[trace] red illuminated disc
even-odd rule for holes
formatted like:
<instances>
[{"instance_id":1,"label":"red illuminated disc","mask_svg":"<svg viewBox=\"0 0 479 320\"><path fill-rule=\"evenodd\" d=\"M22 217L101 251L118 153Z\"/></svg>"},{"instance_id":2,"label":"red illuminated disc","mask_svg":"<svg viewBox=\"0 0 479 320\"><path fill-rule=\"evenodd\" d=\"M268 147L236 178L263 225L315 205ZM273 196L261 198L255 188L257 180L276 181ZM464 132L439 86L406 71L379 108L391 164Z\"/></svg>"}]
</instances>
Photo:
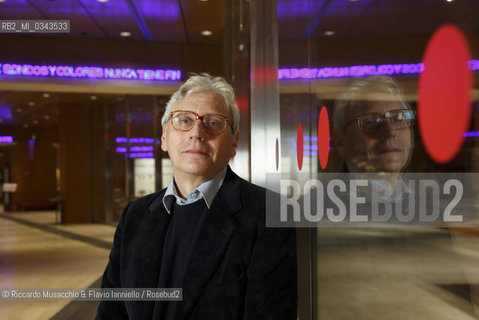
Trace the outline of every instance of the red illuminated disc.
<instances>
[{"instance_id":1,"label":"red illuminated disc","mask_svg":"<svg viewBox=\"0 0 479 320\"><path fill-rule=\"evenodd\" d=\"M442 163L448 162L454 158L462 145L464 132L468 129L471 115L471 100L470 95L472 87L472 73L468 66L470 58L470 51L466 39L458 28L451 24L447 24L442 26L434 33L427 46L423 60L425 71L419 76L418 101L418 118L420 134L427 152L434 161Z\"/></svg>"},{"instance_id":2,"label":"red illuminated disc","mask_svg":"<svg viewBox=\"0 0 479 320\"><path fill-rule=\"evenodd\" d=\"M322 106L318 120L318 152L321 169L325 169L327 165L329 156L330 134L329 122L329 118L328 113L326 107Z\"/></svg>"},{"instance_id":3,"label":"red illuminated disc","mask_svg":"<svg viewBox=\"0 0 479 320\"><path fill-rule=\"evenodd\" d=\"M303 158L303 131L301 123L298 125L297 134L297 158L298 168L300 172L302 168Z\"/></svg>"}]
</instances>

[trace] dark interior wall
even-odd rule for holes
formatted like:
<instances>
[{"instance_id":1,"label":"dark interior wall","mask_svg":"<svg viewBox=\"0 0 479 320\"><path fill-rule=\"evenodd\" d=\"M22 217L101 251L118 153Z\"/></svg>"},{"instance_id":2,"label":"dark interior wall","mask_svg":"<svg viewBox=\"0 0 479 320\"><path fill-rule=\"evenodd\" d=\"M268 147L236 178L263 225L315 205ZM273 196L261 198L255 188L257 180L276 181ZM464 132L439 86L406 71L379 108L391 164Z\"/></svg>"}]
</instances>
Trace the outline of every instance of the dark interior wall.
<instances>
[{"instance_id":1,"label":"dark interior wall","mask_svg":"<svg viewBox=\"0 0 479 320\"><path fill-rule=\"evenodd\" d=\"M62 223L73 223L90 222L92 219L91 215L92 201L92 185L93 183L91 173L92 167L91 154L91 134L90 106L78 103L76 104L71 103L59 105L59 131L60 153L61 183L61 194L65 202L62 218Z\"/></svg>"},{"instance_id":2,"label":"dark interior wall","mask_svg":"<svg viewBox=\"0 0 479 320\"><path fill-rule=\"evenodd\" d=\"M7 148L9 148L10 159L8 165L11 171L11 177L10 181L17 183L17 191L12 194L12 210L43 209L56 206L49 199L59 195L57 188L56 178L55 174L57 154L58 132L56 127L32 129L27 129L23 128L13 128L13 135L10 133L14 138L15 145ZM29 146L29 140L35 135L35 142L30 155Z\"/></svg>"}]
</instances>

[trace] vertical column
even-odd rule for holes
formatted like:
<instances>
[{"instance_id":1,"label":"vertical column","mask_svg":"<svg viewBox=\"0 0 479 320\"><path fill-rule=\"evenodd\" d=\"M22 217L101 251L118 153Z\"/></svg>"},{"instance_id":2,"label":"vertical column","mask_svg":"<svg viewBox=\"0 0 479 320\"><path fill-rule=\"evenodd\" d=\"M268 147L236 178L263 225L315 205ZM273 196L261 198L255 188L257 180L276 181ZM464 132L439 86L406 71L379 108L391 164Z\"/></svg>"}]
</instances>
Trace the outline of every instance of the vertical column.
<instances>
[{"instance_id":1,"label":"vertical column","mask_svg":"<svg viewBox=\"0 0 479 320\"><path fill-rule=\"evenodd\" d=\"M230 165L237 174L245 179L249 180L251 176L250 167L251 167L250 156L251 123L250 114L250 71L249 40L250 36L249 19L249 2L242 0L232 0L230 1L225 1L224 48L223 49L225 77L234 87L238 106L240 110L240 137L236 156L230 161Z\"/></svg>"},{"instance_id":2,"label":"vertical column","mask_svg":"<svg viewBox=\"0 0 479 320\"><path fill-rule=\"evenodd\" d=\"M281 150L276 150L276 140L281 146L281 134L278 71L278 50L277 9L275 0L266 0L262 1L250 1L251 52L251 67L250 65L251 81L251 181L260 185L266 185L266 172L279 172L281 167L280 158L277 164L276 154L281 154ZM300 320L313 319L312 284L315 266L314 261L316 254L313 250L316 239L315 232L308 229L297 229L298 276L298 314Z\"/></svg>"},{"instance_id":3,"label":"vertical column","mask_svg":"<svg viewBox=\"0 0 479 320\"><path fill-rule=\"evenodd\" d=\"M279 97L278 68L278 42L276 1L272 0L251 1L251 71L251 179L255 184L266 185L266 172L276 172L276 139L280 140L280 120Z\"/></svg>"}]
</instances>

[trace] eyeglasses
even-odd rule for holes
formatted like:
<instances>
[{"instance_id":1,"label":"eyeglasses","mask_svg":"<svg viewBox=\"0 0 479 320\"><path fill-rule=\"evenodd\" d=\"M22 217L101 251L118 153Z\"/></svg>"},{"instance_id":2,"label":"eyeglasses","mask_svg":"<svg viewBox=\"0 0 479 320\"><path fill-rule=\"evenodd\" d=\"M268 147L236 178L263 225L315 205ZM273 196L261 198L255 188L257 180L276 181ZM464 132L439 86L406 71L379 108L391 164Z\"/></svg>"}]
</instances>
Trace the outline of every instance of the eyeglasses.
<instances>
[{"instance_id":1,"label":"eyeglasses","mask_svg":"<svg viewBox=\"0 0 479 320\"><path fill-rule=\"evenodd\" d=\"M198 119L202 121L203 128L208 134L215 135L221 134L225 129L229 119L225 116L220 114L206 114L201 116L196 113L191 111L186 111L178 110L171 112L170 119L172 125L174 129L185 132L189 131L193 128L195 124Z\"/></svg>"},{"instance_id":2,"label":"eyeglasses","mask_svg":"<svg viewBox=\"0 0 479 320\"><path fill-rule=\"evenodd\" d=\"M358 117L346 123L346 126L355 121L357 121L360 130L365 133L375 133L381 126L386 120L391 124L394 129L403 129L411 127L414 123L416 116L415 111L407 109L400 109L389 111L383 114L377 113L366 114Z\"/></svg>"}]
</instances>

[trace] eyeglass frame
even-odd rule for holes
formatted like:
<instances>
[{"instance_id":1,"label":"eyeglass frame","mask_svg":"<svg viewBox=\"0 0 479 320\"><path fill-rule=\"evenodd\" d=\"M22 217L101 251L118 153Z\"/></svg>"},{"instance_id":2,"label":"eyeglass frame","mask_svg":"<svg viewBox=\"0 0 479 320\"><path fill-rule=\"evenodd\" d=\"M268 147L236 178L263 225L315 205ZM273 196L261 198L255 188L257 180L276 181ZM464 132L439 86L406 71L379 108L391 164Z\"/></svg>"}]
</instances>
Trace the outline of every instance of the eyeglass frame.
<instances>
[{"instance_id":1,"label":"eyeglass frame","mask_svg":"<svg viewBox=\"0 0 479 320\"><path fill-rule=\"evenodd\" d=\"M389 114L393 112L404 111L409 112L413 114L413 118L411 119L406 119L409 120L413 120L406 127L400 128L396 128L394 129L400 130L409 128L414 125L414 121L416 120L416 113L414 110L408 109L394 109L386 112L382 114L380 113L371 113L362 115L350 120L346 122L345 127L347 127L347 126L355 121L357 121L358 127L361 132L372 134L370 133L375 133L379 128L386 120L392 118ZM380 115L382 119L380 123L379 122L378 127L376 130L372 131L363 130L360 121L364 119L362 118L369 115Z\"/></svg>"},{"instance_id":2,"label":"eyeglass frame","mask_svg":"<svg viewBox=\"0 0 479 320\"><path fill-rule=\"evenodd\" d=\"M182 110L176 110L170 112L169 121L174 129L178 131L184 132L188 132L193 129L195 125L197 120L201 120L202 125L205 132L211 135L219 135L223 133L226 129L228 123L231 127L233 131L233 127L228 117L222 114L216 113L208 113L201 116L195 112L194 111ZM195 116L195 120L191 128L187 130L183 130L176 128L173 124L173 118L174 114L179 112L183 112L192 114ZM223 118L224 118L225 122L226 122L224 128L219 132L214 134L209 132L208 131L205 127L205 125L203 121L204 117L211 116L215 116L219 116Z\"/></svg>"}]
</instances>

